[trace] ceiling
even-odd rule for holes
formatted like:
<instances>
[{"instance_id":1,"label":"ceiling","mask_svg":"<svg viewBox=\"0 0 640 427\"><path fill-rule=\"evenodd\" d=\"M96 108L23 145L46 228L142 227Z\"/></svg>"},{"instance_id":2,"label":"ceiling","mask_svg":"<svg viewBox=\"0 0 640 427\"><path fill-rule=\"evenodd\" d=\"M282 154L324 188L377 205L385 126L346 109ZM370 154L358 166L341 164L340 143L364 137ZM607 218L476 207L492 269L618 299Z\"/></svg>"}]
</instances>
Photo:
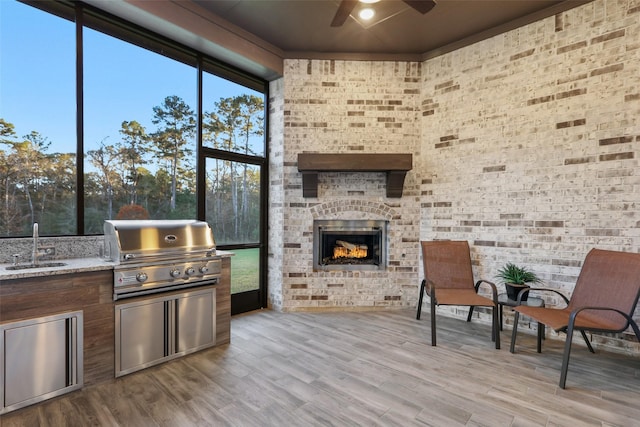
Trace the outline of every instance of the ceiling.
<instances>
[{"instance_id":1,"label":"ceiling","mask_svg":"<svg viewBox=\"0 0 640 427\"><path fill-rule=\"evenodd\" d=\"M371 6L377 9L379 18L372 24L363 24L354 17L357 7L341 27L332 27L331 23L339 6L340 0L191 0L201 7L284 51L285 57L294 58L334 57L338 59L342 55L385 55L406 56L410 59L427 59L472 43L575 7L588 2L575 0L565 1L535 0L436 0L437 4L431 11L423 15L400 0L382 0Z\"/></svg>"}]
</instances>

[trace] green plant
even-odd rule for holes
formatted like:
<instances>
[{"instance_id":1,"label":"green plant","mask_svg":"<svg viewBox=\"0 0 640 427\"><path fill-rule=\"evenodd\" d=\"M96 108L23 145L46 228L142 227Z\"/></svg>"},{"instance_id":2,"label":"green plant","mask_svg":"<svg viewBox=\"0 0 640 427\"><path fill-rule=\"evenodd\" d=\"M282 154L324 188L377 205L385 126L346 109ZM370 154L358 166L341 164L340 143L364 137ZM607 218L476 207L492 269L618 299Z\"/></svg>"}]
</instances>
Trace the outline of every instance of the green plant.
<instances>
[{"instance_id":1,"label":"green plant","mask_svg":"<svg viewBox=\"0 0 640 427\"><path fill-rule=\"evenodd\" d=\"M523 267L516 266L516 265L511 263L507 263L506 265L499 269L496 277L503 281L505 284L509 284L524 285L528 283L540 283L541 279L533 272L530 271Z\"/></svg>"}]
</instances>

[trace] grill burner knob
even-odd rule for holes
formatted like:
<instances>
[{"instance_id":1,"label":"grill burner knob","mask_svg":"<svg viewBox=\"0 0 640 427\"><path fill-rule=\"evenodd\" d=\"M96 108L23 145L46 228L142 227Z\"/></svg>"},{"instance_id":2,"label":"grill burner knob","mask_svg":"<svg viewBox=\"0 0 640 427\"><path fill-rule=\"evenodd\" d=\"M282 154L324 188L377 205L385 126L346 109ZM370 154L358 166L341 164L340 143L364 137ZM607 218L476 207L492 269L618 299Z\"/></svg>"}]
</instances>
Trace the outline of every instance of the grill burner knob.
<instances>
[{"instance_id":1,"label":"grill burner knob","mask_svg":"<svg viewBox=\"0 0 640 427\"><path fill-rule=\"evenodd\" d=\"M204 274L208 273L209 270L207 266L205 265L199 268L200 273Z\"/></svg>"},{"instance_id":2,"label":"grill burner knob","mask_svg":"<svg viewBox=\"0 0 640 427\"><path fill-rule=\"evenodd\" d=\"M138 273L136 276L136 280L139 282L144 282L148 279L148 275L145 273Z\"/></svg>"},{"instance_id":3,"label":"grill burner knob","mask_svg":"<svg viewBox=\"0 0 640 427\"><path fill-rule=\"evenodd\" d=\"M176 269L172 269L174 270L171 270L169 274L170 274L171 277L176 278L180 277L181 273L180 270Z\"/></svg>"},{"instance_id":4,"label":"grill burner knob","mask_svg":"<svg viewBox=\"0 0 640 427\"><path fill-rule=\"evenodd\" d=\"M195 273L195 269L193 267L189 267L188 269L187 267L186 274L189 276L193 275Z\"/></svg>"}]
</instances>

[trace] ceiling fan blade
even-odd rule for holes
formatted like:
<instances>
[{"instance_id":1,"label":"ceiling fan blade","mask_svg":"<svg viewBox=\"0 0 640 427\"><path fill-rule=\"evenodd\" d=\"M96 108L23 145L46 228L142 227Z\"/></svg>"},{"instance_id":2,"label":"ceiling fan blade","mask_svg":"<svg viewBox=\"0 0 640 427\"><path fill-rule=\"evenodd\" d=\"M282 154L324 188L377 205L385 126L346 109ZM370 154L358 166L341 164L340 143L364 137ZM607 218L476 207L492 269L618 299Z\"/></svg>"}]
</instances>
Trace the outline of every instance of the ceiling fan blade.
<instances>
[{"instance_id":1,"label":"ceiling fan blade","mask_svg":"<svg viewBox=\"0 0 640 427\"><path fill-rule=\"evenodd\" d=\"M349 16L357 4L359 0L342 0L331 23L331 27L338 27L342 26Z\"/></svg>"},{"instance_id":2,"label":"ceiling fan blade","mask_svg":"<svg viewBox=\"0 0 640 427\"><path fill-rule=\"evenodd\" d=\"M422 14L425 14L431 10L436 4L435 0L404 0L405 3L414 9Z\"/></svg>"}]
</instances>

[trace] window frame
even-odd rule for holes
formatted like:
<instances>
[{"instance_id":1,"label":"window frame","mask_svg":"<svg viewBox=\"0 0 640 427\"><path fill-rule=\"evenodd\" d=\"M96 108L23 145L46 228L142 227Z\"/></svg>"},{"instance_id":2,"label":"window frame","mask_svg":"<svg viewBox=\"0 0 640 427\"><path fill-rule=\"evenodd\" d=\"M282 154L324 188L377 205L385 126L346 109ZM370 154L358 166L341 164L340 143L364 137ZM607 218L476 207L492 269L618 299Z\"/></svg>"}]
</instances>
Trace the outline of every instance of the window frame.
<instances>
[{"instance_id":1,"label":"window frame","mask_svg":"<svg viewBox=\"0 0 640 427\"><path fill-rule=\"evenodd\" d=\"M206 211L205 188L205 158L212 158L247 163L259 166L261 170L261 226L259 246L266 252L268 192L268 101L269 97L267 81L181 44L175 41L90 5L79 1L61 0L52 1L32 0L17 0L22 3L75 23L76 35L76 101L77 105L76 122L76 236L92 236L100 233L85 234L85 190L84 167L85 159L83 131L84 127L83 58L83 28L87 27L191 66L197 67L197 100L196 113L197 119L196 142L196 187L197 219L204 220ZM202 94L202 83L204 71L211 74L263 94L264 98L264 156L255 156L204 147L202 143L202 125L203 117ZM27 236L7 236L0 239L22 237ZM62 235L69 238L75 235Z\"/></svg>"}]
</instances>

